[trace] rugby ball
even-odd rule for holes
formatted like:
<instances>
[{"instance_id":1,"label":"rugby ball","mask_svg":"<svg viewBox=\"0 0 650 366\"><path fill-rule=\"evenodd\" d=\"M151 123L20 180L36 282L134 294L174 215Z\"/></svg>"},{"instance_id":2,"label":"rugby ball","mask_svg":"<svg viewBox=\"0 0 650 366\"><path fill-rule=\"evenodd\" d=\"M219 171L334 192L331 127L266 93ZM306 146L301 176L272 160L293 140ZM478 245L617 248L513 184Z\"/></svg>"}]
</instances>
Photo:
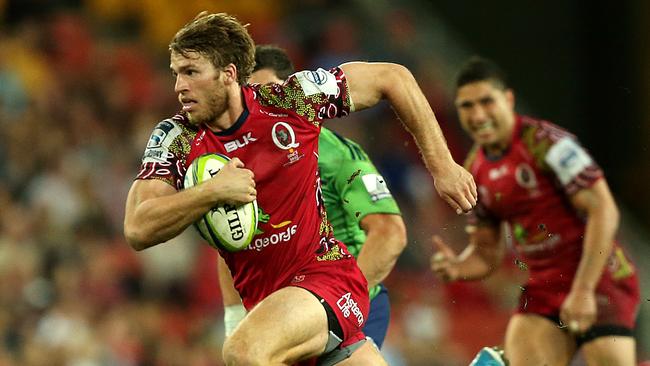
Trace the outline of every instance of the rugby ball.
<instances>
[{"instance_id":1,"label":"rugby ball","mask_svg":"<svg viewBox=\"0 0 650 366\"><path fill-rule=\"evenodd\" d=\"M213 247L231 252L241 251L249 245L253 238L257 228L258 220L258 208L256 200L239 206L225 204L215 206L194 224L202 237ZM210 179L217 174L230 159L224 155L213 153L209 153L200 156L193 160L189 166L185 175L184 184L185 189L192 187Z\"/></svg>"}]
</instances>

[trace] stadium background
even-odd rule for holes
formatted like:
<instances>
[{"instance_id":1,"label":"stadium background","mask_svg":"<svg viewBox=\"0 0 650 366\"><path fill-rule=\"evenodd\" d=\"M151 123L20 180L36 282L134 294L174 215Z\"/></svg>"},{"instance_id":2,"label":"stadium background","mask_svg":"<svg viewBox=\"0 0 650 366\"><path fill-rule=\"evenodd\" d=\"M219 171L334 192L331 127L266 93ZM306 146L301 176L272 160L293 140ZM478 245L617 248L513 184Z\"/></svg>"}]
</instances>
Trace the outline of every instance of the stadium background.
<instances>
[{"instance_id":1,"label":"stadium background","mask_svg":"<svg viewBox=\"0 0 650 366\"><path fill-rule=\"evenodd\" d=\"M222 337L222 313L214 270L215 253L189 232L167 244L136 254L121 237L124 200L150 131L158 120L177 111L166 46L176 29L202 10L229 12L250 23L250 30L257 43L274 43L288 49L298 68L327 67L349 60L391 61L406 64L415 74L437 114L455 157L461 161L470 143L459 128L451 101L453 77L460 62L476 52L496 60L509 72L521 111L551 120L576 132L604 168L611 186L624 212L622 234L642 273L642 311L639 320L639 359L650 359L650 271L641 264L650 258L648 241L650 160L650 6L646 1L552 1L531 4L512 0L490 3L461 0L435 2L370 0L339 1L169 0L0 0L0 305L0 365L218 365ZM463 223L436 198L409 136L404 133L388 107L384 106L331 124L334 128L362 143L382 170L403 209L409 232L409 245L388 282L393 304L393 318L384 352L393 365L466 365L479 347L499 343L523 273L509 264L495 277L481 283L446 286L436 281L427 270L431 234L439 233L460 247L464 246Z\"/></svg>"}]
</instances>

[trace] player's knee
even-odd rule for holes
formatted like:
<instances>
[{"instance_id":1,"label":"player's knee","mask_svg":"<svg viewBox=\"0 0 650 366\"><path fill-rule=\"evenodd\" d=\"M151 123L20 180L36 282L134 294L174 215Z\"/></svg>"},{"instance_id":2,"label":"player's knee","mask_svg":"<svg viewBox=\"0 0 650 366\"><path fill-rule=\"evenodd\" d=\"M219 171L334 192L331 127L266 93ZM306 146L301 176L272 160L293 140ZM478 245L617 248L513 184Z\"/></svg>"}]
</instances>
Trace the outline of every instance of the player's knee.
<instances>
[{"instance_id":1,"label":"player's knee","mask_svg":"<svg viewBox=\"0 0 650 366\"><path fill-rule=\"evenodd\" d=\"M240 365L261 366L268 365L270 360L259 350L241 338L234 335L227 338L225 343L224 343L222 352L225 365Z\"/></svg>"}]
</instances>

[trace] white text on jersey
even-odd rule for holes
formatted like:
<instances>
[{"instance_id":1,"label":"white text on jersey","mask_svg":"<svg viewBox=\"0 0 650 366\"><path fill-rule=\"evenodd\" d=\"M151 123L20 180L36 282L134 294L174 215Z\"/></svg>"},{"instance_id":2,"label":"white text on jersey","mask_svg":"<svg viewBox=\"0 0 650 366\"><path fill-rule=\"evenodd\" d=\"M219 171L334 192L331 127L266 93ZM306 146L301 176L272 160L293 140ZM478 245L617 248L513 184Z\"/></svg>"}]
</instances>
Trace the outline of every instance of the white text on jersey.
<instances>
[{"instance_id":1,"label":"white text on jersey","mask_svg":"<svg viewBox=\"0 0 650 366\"><path fill-rule=\"evenodd\" d=\"M252 137L252 132L248 132L240 139L238 139L224 143L224 146L227 152L231 152L236 150L237 149L245 146L248 144L257 140L257 138Z\"/></svg>"}]
</instances>

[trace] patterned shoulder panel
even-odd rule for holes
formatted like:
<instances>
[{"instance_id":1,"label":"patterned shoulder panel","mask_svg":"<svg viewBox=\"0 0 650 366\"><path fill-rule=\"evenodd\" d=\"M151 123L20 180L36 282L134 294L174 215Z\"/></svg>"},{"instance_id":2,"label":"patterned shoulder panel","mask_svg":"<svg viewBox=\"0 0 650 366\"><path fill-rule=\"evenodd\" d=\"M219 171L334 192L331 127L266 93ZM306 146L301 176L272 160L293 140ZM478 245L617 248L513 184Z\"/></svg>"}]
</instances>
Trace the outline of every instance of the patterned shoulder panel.
<instances>
[{"instance_id":1,"label":"patterned shoulder panel","mask_svg":"<svg viewBox=\"0 0 650 366\"><path fill-rule=\"evenodd\" d=\"M185 174L185 164L191 148L191 144L197 133L197 129L188 122L184 116L180 115L161 121L154 129L147 144L142 160L141 167L136 179L156 179L161 180L173 186L178 190L182 189L183 185L183 178Z\"/></svg>"},{"instance_id":2,"label":"patterned shoulder panel","mask_svg":"<svg viewBox=\"0 0 650 366\"><path fill-rule=\"evenodd\" d=\"M552 174L556 180L569 196L581 189L588 188L603 176L603 172L590 155L579 143L575 135L547 121L540 121L527 117L522 117L522 140L538 166L542 171Z\"/></svg>"},{"instance_id":3,"label":"patterned shoulder panel","mask_svg":"<svg viewBox=\"0 0 650 366\"><path fill-rule=\"evenodd\" d=\"M550 168L545 160L550 149L558 140L567 137L575 140L575 136L566 130L550 122L542 120L537 120L527 116L521 116L521 135L522 141L527 149L535 160L537 166L543 171L548 172Z\"/></svg>"},{"instance_id":4,"label":"patterned shoulder panel","mask_svg":"<svg viewBox=\"0 0 650 366\"><path fill-rule=\"evenodd\" d=\"M314 71L300 71L290 76L284 84L250 85L255 91L259 103L264 106L270 106L293 111L308 121L318 124L321 120L342 117L349 114L352 108L347 82L343 71L337 67L328 71L321 69Z\"/></svg>"}]
</instances>

